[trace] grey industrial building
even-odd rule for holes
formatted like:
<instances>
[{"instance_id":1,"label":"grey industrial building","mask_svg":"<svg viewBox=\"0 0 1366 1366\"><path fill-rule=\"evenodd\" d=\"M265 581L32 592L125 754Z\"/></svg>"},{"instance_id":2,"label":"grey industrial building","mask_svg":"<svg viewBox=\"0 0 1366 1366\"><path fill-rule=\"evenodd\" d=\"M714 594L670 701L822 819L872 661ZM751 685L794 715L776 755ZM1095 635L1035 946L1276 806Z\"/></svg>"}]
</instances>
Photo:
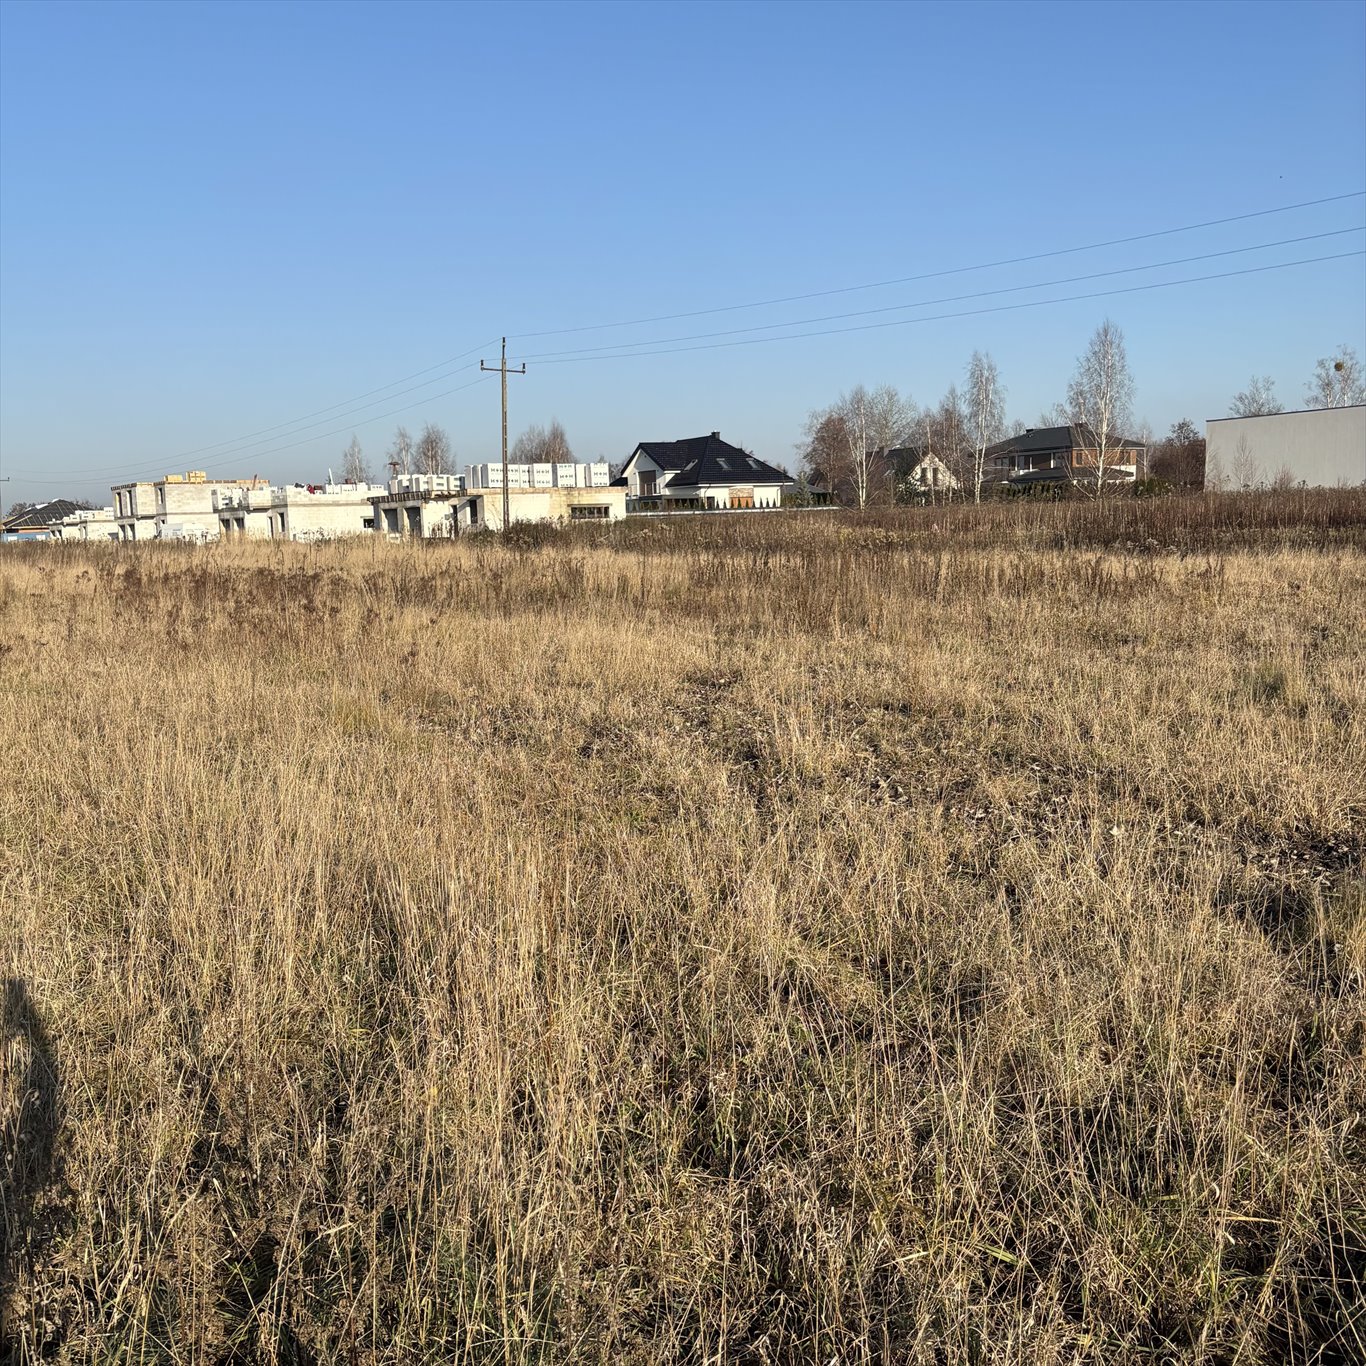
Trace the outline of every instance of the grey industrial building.
<instances>
[{"instance_id":1,"label":"grey industrial building","mask_svg":"<svg viewBox=\"0 0 1366 1366\"><path fill-rule=\"evenodd\" d=\"M1243 487L1283 482L1314 487L1354 486L1366 483L1366 404L1206 421L1206 484Z\"/></svg>"}]
</instances>

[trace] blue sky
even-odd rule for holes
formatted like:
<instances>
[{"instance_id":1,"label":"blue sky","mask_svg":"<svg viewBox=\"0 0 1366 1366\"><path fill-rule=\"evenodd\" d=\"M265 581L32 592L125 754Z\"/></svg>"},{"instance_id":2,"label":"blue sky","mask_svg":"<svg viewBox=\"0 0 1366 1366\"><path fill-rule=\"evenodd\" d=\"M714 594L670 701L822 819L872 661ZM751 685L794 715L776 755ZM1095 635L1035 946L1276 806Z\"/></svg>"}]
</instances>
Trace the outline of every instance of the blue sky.
<instances>
[{"instance_id":1,"label":"blue sky","mask_svg":"<svg viewBox=\"0 0 1366 1366\"><path fill-rule=\"evenodd\" d=\"M1003 5L71 4L0 4L0 466L2 499L106 495L115 477L191 468L288 480L321 476L356 431L378 472L395 424L443 423L463 463L497 457L498 383L457 367L492 356L502 332L531 372L512 382L511 430L558 416L579 456L623 459L638 442L716 430L768 458L791 464L806 413L855 383L894 383L922 403L936 401L978 347L997 358L1013 415L1030 422L1063 394L1079 350L1107 314L1126 332L1140 415L1160 434L1176 419L1218 417L1253 372L1274 375L1286 406L1297 407L1315 360L1345 342L1366 353L1366 267L1361 256L1165 289L761 344L554 364L546 353L709 333L1029 285L1333 232L1335 236L1086 282L807 326L813 331L975 309L1363 250L1364 197L1093 251L780 305L556 337L527 334L711 309L967 267L1366 190L1366 4Z\"/></svg>"}]
</instances>

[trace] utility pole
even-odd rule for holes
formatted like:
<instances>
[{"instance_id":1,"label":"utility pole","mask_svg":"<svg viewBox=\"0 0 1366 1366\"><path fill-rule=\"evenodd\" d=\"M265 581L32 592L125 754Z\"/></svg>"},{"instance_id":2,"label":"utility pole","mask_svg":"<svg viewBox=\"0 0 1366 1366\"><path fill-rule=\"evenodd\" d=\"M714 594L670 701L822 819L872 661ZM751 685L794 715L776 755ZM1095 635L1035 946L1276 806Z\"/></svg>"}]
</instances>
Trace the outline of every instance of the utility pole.
<instances>
[{"instance_id":1,"label":"utility pole","mask_svg":"<svg viewBox=\"0 0 1366 1366\"><path fill-rule=\"evenodd\" d=\"M487 366L481 358L480 365L481 371L496 372L501 373L502 406L502 529L506 534L509 524L508 418L507 385L508 369L506 353L506 337L502 341L501 363L499 367ZM514 369L510 373L526 375L526 366L524 362L520 369Z\"/></svg>"}]
</instances>

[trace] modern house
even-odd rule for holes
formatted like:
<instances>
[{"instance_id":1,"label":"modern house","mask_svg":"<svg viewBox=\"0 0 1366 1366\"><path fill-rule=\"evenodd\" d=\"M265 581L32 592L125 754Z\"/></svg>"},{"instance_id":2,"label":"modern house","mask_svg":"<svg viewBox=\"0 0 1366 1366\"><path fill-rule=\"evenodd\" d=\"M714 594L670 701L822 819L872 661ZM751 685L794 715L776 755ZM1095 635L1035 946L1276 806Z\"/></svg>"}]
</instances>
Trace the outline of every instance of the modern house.
<instances>
[{"instance_id":1,"label":"modern house","mask_svg":"<svg viewBox=\"0 0 1366 1366\"><path fill-rule=\"evenodd\" d=\"M669 442L643 442L637 446L613 485L626 489L628 511L706 510L780 507L784 492L796 482L784 471L722 440L718 431L708 435Z\"/></svg>"},{"instance_id":2,"label":"modern house","mask_svg":"<svg viewBox=\"0 0 1366 1366\"><path fill-rule=\"evenodd\" d=\"M1243 488L1269 483L1315 486L1360 485L1366 481L1366 404L1247 417L1208 420L1206 424L1206 485L1221 483Z\"/></svg>"},{"instance_id":3,"label":"modern house","mask_svg":"<svg viewBox=\"0 0 1366 1366\"><path fill-rule=\"evenodd\" d=\"M1087 424L1074 423L1065 426L1032 428L986 449L986 478L1021 490L1037 485L1051 485L1096 483L1100 440ZM1105 482L1133 482L1142 464L1146 448L1142 443L1125 438L1111 438L1107 443L1103 476Z\"/></svg>"}]
</instances>

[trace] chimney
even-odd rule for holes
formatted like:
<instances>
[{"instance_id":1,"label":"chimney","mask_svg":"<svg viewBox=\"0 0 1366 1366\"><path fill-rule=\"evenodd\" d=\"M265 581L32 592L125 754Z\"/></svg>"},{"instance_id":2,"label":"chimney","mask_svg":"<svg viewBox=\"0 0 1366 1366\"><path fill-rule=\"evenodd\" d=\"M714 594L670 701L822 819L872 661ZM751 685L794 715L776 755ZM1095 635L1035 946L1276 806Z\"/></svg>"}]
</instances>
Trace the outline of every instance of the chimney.
<instances>
[{"instance_id":1,"label":"chimney","mask_svg":"<svg viewBox=\"0 0 1366 1366\"><path fill-rule=\"evenodd\" d=\"M719 431L714 431L711 433L711 437L719 439L720 435Z\"/></svg>"}]
</instances>

